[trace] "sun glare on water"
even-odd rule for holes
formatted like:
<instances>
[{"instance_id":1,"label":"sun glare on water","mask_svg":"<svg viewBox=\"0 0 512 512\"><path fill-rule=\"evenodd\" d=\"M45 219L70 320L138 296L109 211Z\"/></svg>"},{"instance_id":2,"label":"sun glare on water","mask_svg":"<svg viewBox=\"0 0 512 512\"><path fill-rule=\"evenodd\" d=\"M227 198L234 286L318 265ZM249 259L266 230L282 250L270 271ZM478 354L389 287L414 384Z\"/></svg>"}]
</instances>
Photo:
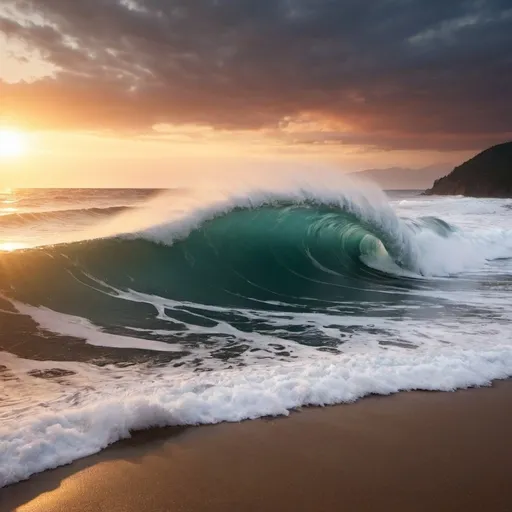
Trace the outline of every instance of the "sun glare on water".
<instances>
[{"instance_id":1,"label":"sun glare on water","mask_svg":"<svg viewBox=\"0 0 512 512\"><path fill-rule=\"evenodd\" d=\"M26 248L26 245L22 243L16 242L0 242L0 253L3 252L12 252L17 250Z\"/></svg>"},{"instance_id":2,"label":"sun glare on water","mask_svg":"<svg viewBox=\"0 0 512 512\"><path fill-rule=\"evenodd\" d=\"M12 158L20 156L24 154L26 150L26 139L24 134L18 131L5 129L0 129L0 158Z\"/></svg>"}]
</instances>

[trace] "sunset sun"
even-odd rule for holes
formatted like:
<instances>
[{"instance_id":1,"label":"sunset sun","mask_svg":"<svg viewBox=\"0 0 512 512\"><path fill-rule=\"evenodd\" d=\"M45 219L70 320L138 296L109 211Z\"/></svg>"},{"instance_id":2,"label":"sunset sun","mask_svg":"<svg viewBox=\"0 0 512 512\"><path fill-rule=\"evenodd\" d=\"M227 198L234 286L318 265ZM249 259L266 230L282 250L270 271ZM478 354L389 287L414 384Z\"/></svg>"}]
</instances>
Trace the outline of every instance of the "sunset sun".
<instances>
[{"instance_id":1,"label":"sunset sun","mask_svg":"<svg viewBox=\"0 0 512 512\"><path fill-rule=\"evenodd\" d=\"M0 129L0 158L11 158L21 156L26 150L26 140L24 134L18 131L5 129Z\"/></svg>"}]
</instances>

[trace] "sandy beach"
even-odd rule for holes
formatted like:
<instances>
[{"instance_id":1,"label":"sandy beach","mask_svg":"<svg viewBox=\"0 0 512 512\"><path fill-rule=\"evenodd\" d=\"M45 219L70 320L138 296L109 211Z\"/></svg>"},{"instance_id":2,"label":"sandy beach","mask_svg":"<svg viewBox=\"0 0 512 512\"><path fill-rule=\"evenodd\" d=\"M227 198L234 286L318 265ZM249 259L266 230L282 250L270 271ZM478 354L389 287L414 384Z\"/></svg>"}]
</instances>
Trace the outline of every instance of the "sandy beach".
<instances>
[{"instance_id":1,"label":"sandy beach","mask_svg":"<svg viewBox=\"0 0 512 512\"><path fill-rule=\"evenodd\" d=\"M286 417L200 427L158 429L134 434L132 439L120 442L100 453L60 468L33 476L30 480L0 490L0 511L64 512L271 511L328 511L332 510L361 511L385 510L404 511L512 511L512 490L508 481L512 470L511 412L512 384L511 380L494 383L493 387L458 391L453 393L421 392L402 393L387 397L369 397L354 404L323 408L305 408Z\"/></svg>"}]
</instances>

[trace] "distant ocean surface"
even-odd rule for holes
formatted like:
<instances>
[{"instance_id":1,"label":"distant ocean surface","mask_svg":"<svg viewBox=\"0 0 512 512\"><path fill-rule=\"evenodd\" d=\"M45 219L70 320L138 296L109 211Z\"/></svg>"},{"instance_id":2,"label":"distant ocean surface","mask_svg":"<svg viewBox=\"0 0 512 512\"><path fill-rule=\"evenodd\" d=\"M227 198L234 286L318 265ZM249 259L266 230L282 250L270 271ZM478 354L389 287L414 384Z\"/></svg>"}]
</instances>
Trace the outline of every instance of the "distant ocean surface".
<instances>
[{"instance_id":1,"label":"distant ocean surface","mask_svg":"<svg viewBox=\"0 0 512 512\"><path fill-rule=\"evenodd\" d=\"M299 184L290 182L212 188L192 186L167 190L45 189L2 191L0 204L0 487L93 453L139 429L157 426L203 424L285 414L301 405L348 403L368 394L388 394L411 389L447 390L485 384L512 375L512 200L421 196L419 191L383 192L369 184L322 178Z\"/></svg>"}]
</instances>

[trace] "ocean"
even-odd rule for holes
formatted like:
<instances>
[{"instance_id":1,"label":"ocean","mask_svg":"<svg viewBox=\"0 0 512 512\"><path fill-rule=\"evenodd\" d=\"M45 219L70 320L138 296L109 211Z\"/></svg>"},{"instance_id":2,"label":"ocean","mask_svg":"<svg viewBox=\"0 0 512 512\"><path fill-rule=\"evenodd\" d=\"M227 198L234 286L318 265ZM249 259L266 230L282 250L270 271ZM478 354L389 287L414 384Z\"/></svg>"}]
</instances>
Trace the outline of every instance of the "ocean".
<instances>
[{"instance_id":1,"label":"ocean","mask_svg":"<svg viewBox=\"0 0 512 512\"><path fill-rule=\"evenodd\" d=\"M290 180L209 186L190 185L167 190L48 189L4 190L0 197L0 487L101 450L135 430L159 426L205 424L287 414L302 406L347 403L369 394L385 395L404 390L450 390L483 385L512 375L512 200L422 196L420 191L381 191L369 183L321 177L301 183Z\"/></svg>"}]
</instances>

